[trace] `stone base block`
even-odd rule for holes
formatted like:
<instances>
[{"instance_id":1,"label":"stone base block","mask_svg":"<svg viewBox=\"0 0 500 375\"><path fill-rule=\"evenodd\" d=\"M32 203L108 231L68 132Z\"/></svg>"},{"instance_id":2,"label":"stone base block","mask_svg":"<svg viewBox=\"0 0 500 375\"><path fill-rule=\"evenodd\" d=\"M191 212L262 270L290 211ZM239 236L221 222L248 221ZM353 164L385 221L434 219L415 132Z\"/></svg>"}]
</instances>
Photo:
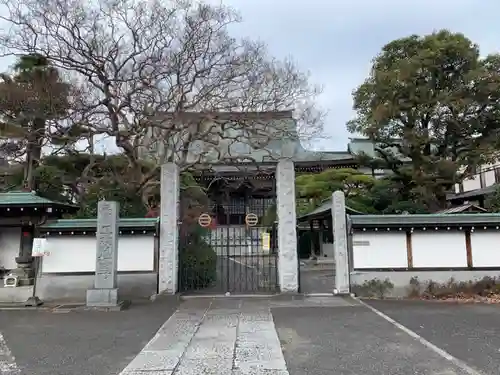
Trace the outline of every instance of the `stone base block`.
<instances>
[{"instance_id":1,"label":"stone base block","mask_svg":"<svg viewBox=\"0 0 500 375\"><path fill-rule=\"evenodd\" d=\"M40 298L36 296L31 296L33 297L28 298L24 305L27 307L37 307L42 305L43 303L43 302Z\"/></svg>"},{"instance_id":2,"label":"stone base block","mask_svg":"<svg viewBox=\"0 0 500 375\"><path fill-rule=\"evenodd\" d=\"M20 287L0 287L0 303L17 303L24 304L29 298L33 296L33 286L24 286Z\"/></svg>"},{"instance_id":3,"label":"stone base block","mask_svg":"<svg viewBox=\"0 0 500 375\"><path fill-rule=\"evenodd\" d=\"M114 307L119 305L118 296L118 289L116 288L114 289L88 289L86 295L86 305L89 307Z\"/></svg>"},{"instance_id":4,"label":"stone base block","mask_svg":"<svg viewBox=\"0 0 500 375\"><path fill-rule=\"evenodd\" d=\"M117 305L111 306L91 306L87 305L83 307L83 310L90 311L111 312L121 311L127 309L128 309L131 304L130 301L119 301Z\"/></svg>"}]
</instances>

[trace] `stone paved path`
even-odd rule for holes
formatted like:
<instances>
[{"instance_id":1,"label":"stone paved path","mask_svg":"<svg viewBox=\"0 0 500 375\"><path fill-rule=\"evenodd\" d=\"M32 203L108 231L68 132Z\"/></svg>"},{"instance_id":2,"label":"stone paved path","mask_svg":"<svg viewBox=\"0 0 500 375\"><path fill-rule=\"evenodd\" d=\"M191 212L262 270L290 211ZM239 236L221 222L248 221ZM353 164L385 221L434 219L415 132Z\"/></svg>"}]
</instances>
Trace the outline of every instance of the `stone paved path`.
<instances>
[{"instance_id":1,"label":"stone paved path","mask_svg":"<svg viewBox=\"0 0 500 375\"><path fill-rule=\"evenodd\" d=\"M285 362L270 310L270 304L257 300L253 301L233 299L195 299L184 302L174 315L164 324L153 338L122 372L121 375L253 375L288 375Z\"/></svg>"}]
</instances>

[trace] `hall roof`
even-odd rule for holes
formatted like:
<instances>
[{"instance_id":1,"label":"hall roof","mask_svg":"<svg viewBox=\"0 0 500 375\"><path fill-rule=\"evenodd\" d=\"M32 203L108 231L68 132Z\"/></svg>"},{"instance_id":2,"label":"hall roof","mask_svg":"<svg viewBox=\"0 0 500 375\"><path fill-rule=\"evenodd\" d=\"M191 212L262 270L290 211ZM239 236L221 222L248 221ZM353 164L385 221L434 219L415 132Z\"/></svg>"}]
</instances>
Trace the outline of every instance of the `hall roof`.
<instances>
[{"instance_id":1,"label":"hall roof","mask_svg":"<svg viewBox=\"0 0 500 375\"><path fill-rule=\"evenodd\" d=\"M54 201L40 196L35 192L16 190L17 191L12 191L0 193L0 208L19 207L53 207L60 208L77 209L78 207L67 203L59 202Z\"/></svg>"},{"instance_id":2,"label":"hall roof","mask_svg":"<svg viewBox=\"0 0 500 375\"><path fill-rule=\"evenodd\" d=\"M317 219L321 219L330 217L331 215L332 203L330 198L320 206L314 210L297 218L298 221L301 222ZM347 206L346 207L346 213L353 215L364 215L364 213Z\"/></svg>"}]
</instances>

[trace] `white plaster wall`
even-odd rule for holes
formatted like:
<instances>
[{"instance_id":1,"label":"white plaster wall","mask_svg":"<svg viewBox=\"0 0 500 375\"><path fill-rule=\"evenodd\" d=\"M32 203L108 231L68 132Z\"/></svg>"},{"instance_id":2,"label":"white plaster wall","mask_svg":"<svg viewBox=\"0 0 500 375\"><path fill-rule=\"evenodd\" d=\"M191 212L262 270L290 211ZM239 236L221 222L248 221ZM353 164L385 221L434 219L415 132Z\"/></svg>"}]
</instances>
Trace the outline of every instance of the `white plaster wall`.
<instances>
[{"instance_id":1,"label":"white plaster wall","mask_svg":"<svg viewBox=\"0 0 500 375\"><path fill-rule=\"evenodd\" d=\"M490 169L484 172L485 178L485 187L491 186L491 185L495 184L495 173L493 169Z\"/></svg>"},{"instance_id":2,"label":"white plaster wall","mask_svg":"<svg viewBox=\"0 0 500 375\"><path fill-rule=\"evenodd\" d=\"M480 170L483 176L484 186L482 187L487 187L495 184L495 174L494 169L500 166L500 163L493 163L491 164L486 164L480 167ZM468 178L463 181L464 192L465 192L481 188L481 180L480 173L478 173ZM460 189L459 184L455 184L455 192L460 194Z\"/></svg>"},{"instance_id":3,"label":"white plaster wall","mask_svg":"<svg viewBox=\"0 0 500 375\"><path fill-rule=\"evenodd\" d=\"M480 179L479 175L475 175L470 178L463 181L463 188L464 192L471 191L471 190L480 189L481 187Z\"/></svg>"},{"instance_id":4,"label":"white plaster wall","mask_svg":"<svg viewBox=\"0 0 500 375\"><path fill-rule=\"evenodd\" d=\"M482 231L480 232L475 232L471 233L471 244L473 264L474 267L500 267L500 252L497 245L500 240L500 231Z\"/></svg>"},{"instance_id":5,"label":"white plaster wall","mask_svg":"<svg viewBox=\"0 0 500 375\"><path fill-rule=\"evenodd\" d=\"M464 231L435 232L430 230L412 233L412 245L413 267L420 268L467 267L467 258L465 236ZM354 232L353 239L353 260L355 269L384 268L407 268L406 237L405 232L366 232ZM473 267L500 267L500 253L496 245L500 240L500 231L479 231L471 233L471 244L473 263Z\"/></svg>"},{"instance_id":6,"label":"white plaster wall","mask_svg":"<svg viewBox=\"0 0 500 375\"><path fill-rule=\"evenodd\" d=\"M51 254L44 257L43 264L43 273L49 273L92 272L95 272L96 260L96 238L85 236L57 236L47 238L47 251ZM118 271L154 271L154 236L152 235L141 235L120 237L118 241Z\"/></svg>"},{"instance_id":7,"label":"white plaster wall","mask_svg":"<svg viewBox=\"0 0 500 375\"><path fill-rule=\"evenodd\" d=\"M465 233L461 231L439 232L424 231L412 233L413 266L417 268L442 267L467 267L467 257L466 250Z\"/></svg>"},{"instance_id":8,"label":"white plaster wall","mask_svg":"<svg viewBox=\"0 0 500 375\"><path fill-rule=\"evenodd\" d=\"M372 268L403 268L408 267L407 261L406 236L405 232L391 232L387 233L373 232L354 232L353 239L353 265L355 269Z\"/></svg>"},{"instance_id":9,"label":"white plaster wall","mask_svg":"<svg viewBox=\"0 0 500 375\"><path fill-rule=\"evenodd\" d=\"M14 228L2 227L0 230L0 267L4 267L6 269L15 269L17 266L15 259L19 254L20 243L21 237L21 228Z\"/></svg>"}]
</instances>

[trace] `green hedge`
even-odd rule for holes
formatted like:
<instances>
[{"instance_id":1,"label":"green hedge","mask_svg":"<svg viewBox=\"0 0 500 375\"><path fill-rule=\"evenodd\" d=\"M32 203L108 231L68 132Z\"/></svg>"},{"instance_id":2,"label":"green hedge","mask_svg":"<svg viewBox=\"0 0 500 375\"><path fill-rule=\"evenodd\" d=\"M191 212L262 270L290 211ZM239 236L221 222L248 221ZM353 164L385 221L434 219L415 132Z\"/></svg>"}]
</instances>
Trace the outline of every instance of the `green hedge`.
<instances>
[{"instance_id":1,"label":"green hedge","mask_svg":"<svg viewBox=\"0 0 500 375\"><path fill-rule=\"evenodd\" d=\"M216 281L217 275L217 257L216 253L211 246L198 237L184 242L184 246L181 243L179 255L179 286L181 291L194 290L202 289L212 285Z\"/></svg>"}]
</instances>

